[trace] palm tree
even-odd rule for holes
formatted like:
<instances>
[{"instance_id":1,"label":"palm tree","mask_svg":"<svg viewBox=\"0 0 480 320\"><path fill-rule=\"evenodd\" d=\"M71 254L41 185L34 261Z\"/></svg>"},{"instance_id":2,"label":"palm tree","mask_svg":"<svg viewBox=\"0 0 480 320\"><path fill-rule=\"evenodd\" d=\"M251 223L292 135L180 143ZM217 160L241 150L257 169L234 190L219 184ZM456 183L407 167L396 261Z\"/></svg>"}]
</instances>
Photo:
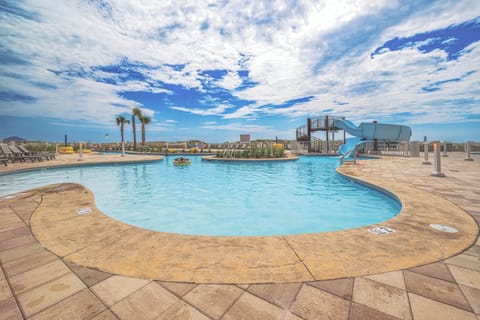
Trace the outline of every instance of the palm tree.
<instances>
[{"instance_id":1,"label":"palm tree","mask_svg":"<svg viewBox=\"0 0 480 320\"><path fill-rule=\"evenodd\" d=\"M124 116L120 115L121 116L117 116L116 120L117 126L119 125L120 127L121 135L121 139L122 145L124 142L124 125L126 124L130 124L130 121L125 118Z\"/></svg>"},{"instance_id":2,"label":"palm tree","mask_svg":"<svg viewBox=\"0 0 480 320\"><path fill-rule=\"evenodd\" d=\"M134 150L136 150L136 130L135 121L135 117L137 117L140 119L142 116L141 110L138 108L133 108L132 111L132 125L134 141Z\"/></svg>"},{"instance_id":3,"label":"palm tree","mask_svg":"<svg viewBox=\"0 0 480 320\"><path fill-rule=\"evenodd\" d=\"M142 125L142 146L145 146L145 126L151 122L151 117L145 116L140 116L139 119Z\"/></svg>"}]
</instances>

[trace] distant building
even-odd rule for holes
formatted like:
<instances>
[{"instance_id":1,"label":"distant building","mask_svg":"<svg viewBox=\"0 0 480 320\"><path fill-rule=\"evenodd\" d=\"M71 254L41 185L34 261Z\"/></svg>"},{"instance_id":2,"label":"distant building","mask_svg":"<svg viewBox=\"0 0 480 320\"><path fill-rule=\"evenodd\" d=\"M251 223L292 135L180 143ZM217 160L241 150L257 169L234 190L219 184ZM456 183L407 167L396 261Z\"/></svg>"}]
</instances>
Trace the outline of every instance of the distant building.
<instances>
[{"instance_id":1,"label":"distant building","mask_svg":"<svg viewBox=\"0 0 480 320\"><path fill-rule=\"evenodd\" d=\"M2 141L5 143L13 143L17 144L26 143L27 141L27 140L20 137L14 136L9 136L11 137L4 138Z\"/></svg>"},{"instance_id":2,"label":"distant building","mask_svg":"<svg viewBox=\"0 0 480 320\"><path fill-rule=\"evenodd\" d=\"M249 135L251 134L241 134L240 137L240 143L250 143L251 136Z\"/></svg>"}]
</instances>

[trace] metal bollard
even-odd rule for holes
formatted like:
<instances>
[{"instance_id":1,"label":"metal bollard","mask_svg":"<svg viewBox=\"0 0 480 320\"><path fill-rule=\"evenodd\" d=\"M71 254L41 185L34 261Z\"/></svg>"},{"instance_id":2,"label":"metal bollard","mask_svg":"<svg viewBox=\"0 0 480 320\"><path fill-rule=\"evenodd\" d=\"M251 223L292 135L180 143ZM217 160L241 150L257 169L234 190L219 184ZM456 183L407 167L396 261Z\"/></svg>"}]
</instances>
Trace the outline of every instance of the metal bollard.
<instances>
[{"instance_id":1,"label":"metal bollard","mask_svg":"<svg viewBox=\"0 0 480 320\"><path fill-rule=\"evenodd\" d=\"M440 149L439 145L435 143L434 146L434 169L431 175L433 176L440 177L445 177L445 174L441 172L441 164Z\"/></svg>"},{"instance_id":2,"label":"metal bollard","mask_svg":"<svg viewBox=\"0 0 480 320\"><path fill-rule=\"evenodd\" d=\"M465 145L465 150L467 154L467 157L463 160L468 161L474 161L473 157L472 159L471 156L471 141L467 141Z\"/></svg>"},{"instance_id":3,"label":"metal bollard","mask_svg":"<svg viewBox=\"0 0 480 320\"><path fill-rule=\"evenodd\" d=\"M443 143L443 153L442 157L448 157L447 152L447 143L445 140Z\"/></svg>"},{"instance_id":4,"label":"metal bollard","mask_svg":"<svg viewBox=\"0 0 480 320\"><path fill-rule=\"evenodd\" d=\"M423 160L422 164L430 165L431 163L428 159L428 143L426 140L424 143L424 162Z\"/></svg>"},{"instance_id":5,"label":"metal bollard","mask_svg":"<svg viewBox=\"0 0 480 320\"><path fill-rule=\"evenodd\" d=\"M83 157L83 144L81 141L79 144L79 157L78 161L82 161L84 160Z\"/></svg>"}]
</instances>

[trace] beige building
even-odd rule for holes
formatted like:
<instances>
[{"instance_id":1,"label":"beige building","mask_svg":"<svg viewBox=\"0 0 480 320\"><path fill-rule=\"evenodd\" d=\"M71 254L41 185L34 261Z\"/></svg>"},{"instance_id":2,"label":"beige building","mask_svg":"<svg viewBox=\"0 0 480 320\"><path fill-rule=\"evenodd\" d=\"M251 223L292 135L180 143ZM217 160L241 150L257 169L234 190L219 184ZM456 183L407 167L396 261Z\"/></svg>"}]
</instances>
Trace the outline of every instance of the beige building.
<instances>
[{"instance_id":1,"label":"beige building","mask_svg":"<svg viewBox=\"0 0 480 320\"><path fill-rule=\"evenodd\" d=\"M241 134L240 137L240 142L243 143L250 143L251 139L251 138L250 134Z\"/></svg>"}]
</instances>

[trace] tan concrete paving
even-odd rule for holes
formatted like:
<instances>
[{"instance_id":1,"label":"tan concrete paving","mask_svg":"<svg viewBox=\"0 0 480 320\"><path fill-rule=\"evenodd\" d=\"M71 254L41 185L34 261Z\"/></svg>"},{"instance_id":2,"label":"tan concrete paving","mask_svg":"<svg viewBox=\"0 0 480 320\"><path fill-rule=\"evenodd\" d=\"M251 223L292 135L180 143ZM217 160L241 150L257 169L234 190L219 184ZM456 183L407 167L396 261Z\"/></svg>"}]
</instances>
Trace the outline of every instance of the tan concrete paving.
<instances>
[{"instance_id":1,"label":"tan concrete paving","mask_svg":"<svg viewBox=\"0 0 480 320\"><path fill-rule=\"evenodd\" d=\"M233 285L211 285L201 284L194 288L186 295L182 298L186 301L200 309L208 310L207 315L215 319L220 319L233 304L243 293L244 291L238 287Z\"/></svg>"},{"instance_id":2,"label":"tan concrete paving","mask_svg":"<svg viewBox=\"0 0 480 320\"><path fill-rule=\"evenodd\" d=\"M349 315L349 301L324 291L316 289L308 285L303 285L296 298L296 300L290 308L291 312L305 319L348 319Z\"/></svg>"},{"instance_id":3,"label":"tan concrete paving","mask_svg":"<svg viewBox=\"0 0 480 320\"><path fill-rule=\"evenodd\" d=\"M253 284L249 286L247 290L251 293L260 297L263 299L268 301L273 304L286 309L290 307L299 291L302 283L281 283L279 284Z\"/></svg>"},{"instance_id":4,"label":"tan concrete paving","mask_svg":"<svg viewBox=\"0 0 480 320\"><path fill-rule=\"evenodd\" d=\"M110 163L118 163L137 162L141 161L145 162L162 160L164 156L155 155L133 154L127 154L122 157L121 154L110 154L93 153L89 154L84 154L82 160L79 160L79 154L63 155L57 155L55 159L46 161L34 162L27 161L21 162L8 163L8 166L0 166L0 173L5 172L10 172L14 170L26 170L38 168L43 168L65 166L85 165L103 163L105 164Z\"/></svg>"},{"instance_id":5,"label":"tan concrete paving","mask_svg":"<svg viewBox=\"0 0 480 320\"><path fill-rule=\"evenodd\" d=\"M411 319L409 304L406 291L372 280L364 278L357 278L355 282L353 294L353 301L371 308L401 319Z\"/></svg>"},{"instance_id":6,"label":"tan concrete paving","mask_svg":"<svg viewBox=\"0 0 480 320\"><path fill-rule=\"evenodd\" d=\"M177 303L179 299L155 282L150 282L124 299L112 306L111 310L121 318L126 319L131 318L133 314L138 319L154 319L159 316L168 311L168 309Z\"/></svg>"},{"instance_id":7,"label":"tan concrete paving","mask_svg":"<svg viewBox=\"0 0 480 320\"><path fill-rule=\"evenodd\" d=\"M143 279L133 278L114 275L90 288L107 306L111 306L116 303L123 299L144 286L150 282L150 281Z\"/></svg>"},{"instance_id":8,"label":"tan concrete paving","mask_svg":"<svg viewBox=\"0 0 480 320\"><path fill-rule=\"evenodd\" d=\"M473 314L453 307L445 304L440 303L412 293L409 293L409 297L412 308L412 312L414 319L419 320L444 320L451 319L474 320L479 319Z\"/></svg>"},{"instance_id":9,"label":"tan concrete paving","mask_svg":"<svg viewBox=\"0 0 480 320\"><path fill-rule=\"evenodd\" d=\"M53 305L74 294L84 289L85 286L72 272L59 278L34 288L28 291L21 293L16 296L26 316L28 317L44 309L49 306Z\"/></svg>"},{"instance_id":10,"label":"tan concrete paving","mask_svg":"<svg viewBox=\"0 0 480 320\"><path fill-rule=\"evenodd\" d=\"M480 319L480 272L478 262L480 258L480 240L474 239L463 249L450 255L443 253L437 261L405 269L401 268L378 274L366 273L362 276L349 275L338 279L287 283L200 284L193 282L154 281L150 278L125 280L125 287L119 279L127 279L122 274L116 275L94 268L79 265L55 255L53 262L43 258L36 262L32 258L44 251L37 239L17 225L11 225L0 232L0 319L136 319L140 317L149 319L362 319ZM480 157L473 162L463 162L463 154L451 154L444 164L446 178L430 178L431 167L422 166L420 159L392 158L358 164L355 173L379 178L384 182L395 181L414 190L423 190L436 198L447 199L457 208L467 211L476 221L480 221L480 190L478 182L480 177ZM32 223L39 211L46 196L59 196L74 190L69 185L26 192L12 199L0 201L0 220L18 222L15 216L28 225L33 211ZM431 250L421 243L403 242L413 252L420 255ZM225 302L212 298L212 288L220 292L232 292L233 297ZM51 205L50 210L54 223L59 224L75 218L60 219L56 213L62 210ZM404 224L418 231L426 229L418 219ZM454 247L460 243L458 238L447 238L443 241L454 243ZM128 289L119 299L114 286L121 290ZM461 227L460 239L466 235ZM383 258L379 250L379 262ZM135 286L127 286L130 280ZM72 244L78 243L73 236ZM134 229L125 229L124 234ZM330 263L325 260L317 263ZM444 251L440 245L437 250Z\"/></svg>"}]
</instances>

